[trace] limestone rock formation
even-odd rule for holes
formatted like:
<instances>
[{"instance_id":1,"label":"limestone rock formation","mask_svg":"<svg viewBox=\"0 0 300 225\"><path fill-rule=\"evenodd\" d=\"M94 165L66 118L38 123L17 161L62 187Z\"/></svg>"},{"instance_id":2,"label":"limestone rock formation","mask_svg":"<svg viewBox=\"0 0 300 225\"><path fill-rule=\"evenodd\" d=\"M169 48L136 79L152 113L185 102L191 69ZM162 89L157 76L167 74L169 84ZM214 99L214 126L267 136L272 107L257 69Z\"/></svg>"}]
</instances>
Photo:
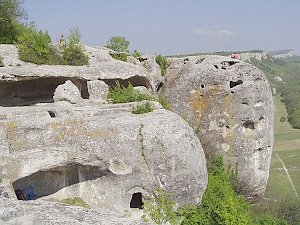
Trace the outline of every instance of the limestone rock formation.
<instances>
[{"instance_id":1,"label":"limestone rock formation","mask_svg":"<svg viewBox=\"0 0 300 225\"><path fill-rule=\"evenodd\" d=\"M238 178L241 190L248 197L253 200L263 194L265 190L269 173L269 169L271 157L273 141L273 110L272 97L268 82L262 72L255 67L242 61L220 56L201 56L176 59L172 59L171 64L167 72L164 92L169 102L177 113L187 120L193 127L197 133L207 157L217 153L224 155L227 165L238 171Z\"/></svg>"},{"instance_id":2,"label":"limestone rock formation","mask_svg":"<svg viewBox=\"0 0 300 225\"><path fill-rule=\"evenodd\" d=\"M134 86L144 86L155 94L158 86L163 82L163 77L150 72L137 60L131 63L115 60L110 54L112 50L102 47L95 46L95 47L84 46L85 50L89 57L89 65L77 67L76 66L54 65L37 65L30 63L23 62L18 59L18 51L15 45L0 45L0 55L2 56L5 67L0 67L0 83L7 82L6 86L1 88L0 93L0 98L10 98L20 103L20 97L24 98L23 93L27 92L25 97L33 99L37 96L43 97L49 99L49 92L53 92L58 85L62 84L67 80L71 80L80 90L83 98L86 98L87 88L87 81L100 80L104 81L107 85L113 85L116 79L122 84L125 85L129 82ZM44 91L36 90L38 86L43 86Z\"/></svg>"},{"instance_id":3,"label":"limestone rock formation","mask_svg":"<svg viewBox=\"0 0 300 225\"><path fill-rule=\"evenodd\" d=\"M76 85L75 85L69 80L68 80L63 84L58 86L55 90L53 98L54 102L61 101L65 101L75 104L80 102L82 98L81 99L81 94L79 90Z\"/></svg>"},{"instance_id":4,"label":"limestone rock formation","mask_svg":"<svg viewBox=\"0 0 300 225\"><path fill-rule=\"evenodd\" d=\"M38 200L34 201L15 201L11 199L0 197L0 225L46 225L61 224L68 225L66 224L75 225L121 225L153 225L152 223L148 223L137 220L136 216L134 216L134 211L131 216L125 214L121 215L115 214L108 210L91 209L72 206L60 203L43 201Z\"/></svg>"},{"instance_id":5,"label":"limestone rock formation","mask_svg":"<svg viewBox=\"0 0 300 225\"><path fill-rule=\"evenodd\" d=\"M106 102L107 101L107 97L109 89L108 85L105 82L97 80L92 80L94 81L88 81L87 84L88 91L89 95L89 99L96 101L102 102ZM143 86L141 87L144 87L147 91L147 88Z\"/></svg>"},{"instance_id":6,"label":"limestone rock formation","mask_svg":"<svg viewBox=\"0 0 300 225\"><path fill-rule=\"evenodd\" d=\"M251 59L255 59L260 61L264 59L267 59L268 57L268 53L264 51L260 52L246 52L237 54L237 58L244 61L250 62Z\"/></svg>"},{"instance_id":7,"label":"limestone rock formation","mask_svg":"<svg viewBox=\"0 0 300 225\"><path fill-rule=\"evenodd\" d=\"M34 106L14 107L1 107L0 114L0 167L2 182L0 186L6 187L12 193L17 190L21 190L29 199L60 200L66 198L80 197L93 208L104 208L119 212L133 208L140 208L144 196L151 196L155 188L159 187L172 191L175 201L180 205L199 203L207 183L207 175L205 157L200 143L192 128L182 119L178 115L163 109L157 109L150 113L140 115L132 114L131 110L137 103L110 105L91 104L84 106L65 104L54 103Z\"/></svg>"}]
</instances>

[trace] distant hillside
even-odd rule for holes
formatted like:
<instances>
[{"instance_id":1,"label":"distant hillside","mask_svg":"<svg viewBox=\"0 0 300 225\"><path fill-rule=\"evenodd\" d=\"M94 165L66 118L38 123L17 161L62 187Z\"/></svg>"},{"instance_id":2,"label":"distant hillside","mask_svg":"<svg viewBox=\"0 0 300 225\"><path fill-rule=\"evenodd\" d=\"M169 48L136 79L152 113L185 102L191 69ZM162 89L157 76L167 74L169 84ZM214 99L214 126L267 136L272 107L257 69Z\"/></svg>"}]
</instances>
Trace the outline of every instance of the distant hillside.
<instances>
[{"instance_id":1,"label":"distant hillside","mask_svg":"<svg viewBox=\"0 0 300 225\"><path fill-rule=\"evenodd\" d=\"M185 54L171 55L166 57L186 57L191 56L208 55L213 55L228 56L232 54L233 53L239 54L246 53L261 53L265 51L262 50L251 50L247 51L228 51L212 52L205 52Z\"/></svg>"},{"instance_id":2,"label":"distant hillside","mask_svg":"<svg viewBox=\"0 0 300 225\"><path fill-rule=\"evenodd\" d=\"M272 51L268 52L268 54L275 58L287 58L291 57L296 56L296 52L292 49L282 49L284 50L280 50Z\"/></svg>"},{"instance_id":3,"label":"distant hillside","mask_svg":"<svg viewBox=\"0 0 300 225\"><path fill-rule=\"evenodd\" d=\"M294 128L300 129L300 56L295 56L287 58L281 58L281 59L270 57L268 59L260 61L252 58L251 63L256 66L263 71L266 75L271 85L271 87L276 89L277 95L281 95L283 99L281 100L285 103L288 113L288 120Z\"/></svg>"}]
</instances>

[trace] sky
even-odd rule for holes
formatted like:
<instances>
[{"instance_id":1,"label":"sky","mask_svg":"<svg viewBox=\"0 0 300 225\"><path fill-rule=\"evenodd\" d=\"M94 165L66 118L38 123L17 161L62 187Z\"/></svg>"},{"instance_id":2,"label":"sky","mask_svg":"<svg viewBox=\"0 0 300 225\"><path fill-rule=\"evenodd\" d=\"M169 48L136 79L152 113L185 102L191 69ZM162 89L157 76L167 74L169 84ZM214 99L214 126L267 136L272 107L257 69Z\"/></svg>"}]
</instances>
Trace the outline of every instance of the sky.
<instances>
[{"instance_id":1,"label":"sky","mask_svg":"<svg viewBox=\"0 0 300 225\"><path fill-rule=\"evenodd\" d=\"M300 17L300 0L294 0L176 0L46 0L24 0L23 6L29 16L27 22L33 21L38 28L49 33L53 42L58 42L61 33L67 37L71 28L78 28L81 34L81 43L88 45L105 45L110 37L118 35L123 36L130 42L130 50L132 51L136 49L143 53L168 55L197 53L202 52L231 51L253 50L257 49L266 50L293 49L300 55L300 31L299 27Z\"/></svg>"}]
</instances>

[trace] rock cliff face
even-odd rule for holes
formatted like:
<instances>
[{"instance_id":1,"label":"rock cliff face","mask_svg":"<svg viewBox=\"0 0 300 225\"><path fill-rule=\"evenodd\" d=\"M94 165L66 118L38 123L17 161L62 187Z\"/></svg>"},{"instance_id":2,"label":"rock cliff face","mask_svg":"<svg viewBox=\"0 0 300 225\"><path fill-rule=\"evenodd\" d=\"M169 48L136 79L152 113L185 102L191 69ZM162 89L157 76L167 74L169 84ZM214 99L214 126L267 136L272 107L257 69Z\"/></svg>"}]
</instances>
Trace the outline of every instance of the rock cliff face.
<instances>
[{"instance_id":1,"label":"rock cliff face","mask_svg":"<svg viewBox=\"0 0 300 225\"><path fill-rule=\"evenodd\" d=\"M131 114L132 104L99 107L90 105L89 108L57 104L49 106L36 106L17 108L5 108L0 110L0 139L2 144L1 157L2 169L2 177L6 179L11 192L28 188L32 188L37 198L61 200L65 198L82 197L91 207L108 209L121 212L131 207L132 201L142 202L143 196L151 196L156 186L172 191L176 202L180 205L192 203L199 204L207 182L206 166L205 159L200 142L192 130L185 121L175 114L162 109L143 115ZM140 195L135 200L135 193Z\"/></svg>"},{"instance_id":2,"label":"rock cliff face","mask_svg":"<svg viewBox=\"0 0 300 225\"><path fill-rule=\"evenodd\" d=\"M182 59L173 60L168 70L164 90L168 100L174 109L174 111L190 122L197 132L207 157L217 153L225 156L226 163L233 169L237 170L241 191L251 199L262 196L266 187L269 171L273 141L273 112L272 97L268 82L262 72L253 66L238 60L233 60L228 57L214 56L205 56L201 57L193 57Z\"/></svg>"},{"instance_id":3,"label":"rock cliff face","mask_svg":"<svg viewBox=\"0 0 300 225\"><path fill-rule=\"evenodd\" d=\"M131 114L132 109L145 102L112 105L107 102L107 89L117 81L124 85L131 83L138 91L156 94L164 81L154 56L143 56L138 60L130 56L128 62L117 61L111 57L112 52L106 48L84 46L89 56L89 65L80 67L36 65L19 61L17 49L12 45L0 45L0 51L5 67L0 68L0 207L5 204L9 209L0 211L0 217L9 224L16 224L26 218L29 224L51 224L51 212L59 212L60 222L67 224L143 224L113 217L108 221L97 217L93 220L85 218L80 222L72 218L74 214L94 215L95 211L65 207L56 202L66 198L80 197L93 208L109 210L120 214L133 208L142 208L144 197L153 195L155 188L159 187L171 191L177 205L198 204L207 185L206 161L203 148L208 157L216 153L224 155L227 165L236 170L243 193L253 200L264 193L267 180L273 141L273 109L271 95L268 84L262 72L250 65L238 60L233 60L228 57L217 57L209 56L172 59L166 78L164 92L177 114L163 109L159 103L151 102L154 108L153 112L141 115ZM17 198L22 199L20 191L29 199L39 199L31 202L17 202ZM32 209L33 213L28 213L28 208Z\"/></svg>"},{"instance_id":4,"label":"rock cliff face","mask_svg":"<svg viewBox=\"0 0 300 225\"><path fill-rule=\"evenodd\" d=\"M243 61L251 62L250 61L251 59L255 59L260 61L264 59L267 59L268 55L267 57L267 52L247 52L243 53L237 54L237 58Z\"/></svg>"},{"instance_id":5,"label":"rock cliff face","mask_svg":"<svg viewBox=\"0 0 300 225\"><path fill-rule=\"evenodd\" d=\"M20 212L15 218L6 211L0 211L0 217L10 225L20 220L19 214L28 213L27 208L31 207L34 212L28 224L50 224L46 220L52 216L45 214L47 219L41 218L39 208L57 211L64 207L57 204L48 203L51 201L59 201L66 198L81 197L91 208L104 209L123 214L124 210L141 209L146 196L151 197L157 187L171 191L177 205L198 204L207 185L207 173L205 156L199 140L191 127L179 116L162 108L159 103L153 102L154 112L140 115L132 114L133 108L145 102L110 105L107 101L108 87L118 81L124 86L130 82L137 90L155 94L164 79L159 73L153 56L145 56L140 61L132 58L127 62L117 61L111 57L111 51L105 48L84 46L89 56L89 65L80 67L36 65L18 60L18 53L14 45L0 45L0 50L5 66L0 68L0 198L4 197L8 207L16 207ZM24 194L27 199L38 199L36 203L16 203L17 198L22 199ZM65 224L72 220L64 213L60 222ZM119 224L143 224L139 222L133 223L129 220ZM91 220L84 220L82 224L91 224ZM112 223L98 223L101 224L117 224L114 218ZM94 224L99 222L102 218L95 218ZM88 215L95 213L85 210ZM73 224L80 224L75 219Z\"/></svg>"}]
</instances>

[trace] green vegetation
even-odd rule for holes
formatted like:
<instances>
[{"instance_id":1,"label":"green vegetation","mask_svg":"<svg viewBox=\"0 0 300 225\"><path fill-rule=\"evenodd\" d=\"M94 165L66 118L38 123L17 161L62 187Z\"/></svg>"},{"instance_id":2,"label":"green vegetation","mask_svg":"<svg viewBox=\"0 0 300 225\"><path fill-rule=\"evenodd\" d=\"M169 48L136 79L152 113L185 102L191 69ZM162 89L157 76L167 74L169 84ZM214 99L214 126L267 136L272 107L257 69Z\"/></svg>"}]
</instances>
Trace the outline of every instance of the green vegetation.
<instances>
[{"instance_id":1,"label":"green vegetation","mask_svg":"<svg viewBox=\"0 0 300 225\"><path fill-rule=\"evenodd\" d=\"M124 52L120 52L116 53L112 53L110 54L114 59L122 61L127 62L128 54Z\"/></svg>"},{"instance_id":2,"label":"green vegetation","mask_svg":"<svg viewBox=\"0 0 300 225\"><path fill-rule=\"evenodd\" d=\"M132 113L135 114L142 114L146 113L151 112L154 110L150 102L147 101L145 104L140 105L133 109Z\"/></svg>"},{"instance_id":3,"label":"green vegetation","mask_svg":"<svg viewBox=\"0 0 300 225\"><path fill-rule=\"evenodd\" d=\"M138 58L142 55L141 54L138 50L134 50L134 52L132 54L133 57Z\"/></svg>"},{"instance_id":4,"label":"green vegetation","mask_svg":"<svg viewBox=\"0 0 300 225\"><path fill-rule=\"evenodd\" d=\"M274 134L274 144L272 157L270 169L270 174L267 187L266 194L266 198L277 200L296 197L295 193L288 178L286 173L283 169L283 166L279 159L280 158L285 165L291 177L293 183L298 194L300 193L300 177L299 175L300 167L299 163L300 159L300 129L293 129L288 122L281 122L280 119L287 116L287 112L285 106L281 100L282 98L278 96L273 97L275 110L275 114L274 123L275 127Z\"/></svg>"},{"instance_id":5,"label":"green vegetation","mask_svg":"<svg viewBox=\"0 0 300 225\"><path fill-rule=\"evenodd\" d=\"M167 66L168 68L168 65L166 57L161 55L157 55L155 59L156 63L160 66L161 70L161 75L164 76L166 72Z\"/></svg>"},{"instance_id":6,"label":"green vegetation","mask_svg":"<svg viewBox=\"0 0 300 225\"><path fill-rule=\"evenodd\" d=\"M161 104L163 108L167 110L171 110L171 106L164 95L163 94L159 94L158 98L158 102Z\"/></svg>"},{"instance_id":7,"label":"green vegetation","mask_svg":"<svg viewBox=\"0 0 300 225\"><path fill-rule=\"evenodd\" d=\"M80 44L80 31L79 33L78 29L71 29L70 32L69 39L69 43L64 46L63 47L62 60L62 64L67 65L71 65L78 66L87 65L88 63L88 57L84 52L83 48Z\"/></svg>"},{"instance_id":8,"label":"green vegetation","mask_svg":"<svg viewBox=\"0 0 300 225\"><path fill-rule=\"evenodd\" d=\"M180 217L176 211L176 203L173 201L171 192L169 192L159 188L157 188L154 192L154 196L146 201L144 205L144 212L157 224L163 224L168 222L172 225L175 224L179 224L180 218ZM144 216L144 220L148 217Z\"/></svg>"},{"instance_id":9,"label":"green vegetation","mask_svg":"<svg viewBox=\"0 0 300 225\"><path fill-rule=\"evenodd\" d=\"M125 37L119 36L112 36L107 43L106 47L118 52L125 52L129 53L129 42Z\"/></svg>"},{"instance_id":10,"label":"green vegetation","mask_svg":"<svg viewBox=\"0 0 300 225\"><path fill-rule=\"evenodd\" d=\"M203 196L202 200L201 205L197 207L193 206L183 209L183 213L184 219L182 222L183 225L192 225L196 224L211 225L225 224L232 225L236 224L237 225L250 224L251 221L250 206L243 197L238 196L234 191L232 186L230 180L229 176L224 167L223 161L223 157L215 157L210 161L209 165L208 184L207 189Z\"/></svg>"},{"instance_id":11,"label":"green vegetation","mask_svg":"<svg viewBox=\"0 0 300 225\"><path fill-rule=\"evenodd\" d=\"M33 25L26 27L25 26L21 34L17 39L19 51L19 56L20 60L22 60L26 62L31 62L37 64L57 64L57 62L54 49L50 44L51 43L51 39L47 32L38 31Z\"/></svg>"},{"instance_id":12,"label":"green vegetation","mask_svg":"<svg viewBox=\"0 0 300 225\"><path fill-rule=\"evenodd\" d=\"M286 59L280 59L268 58L270 59L260 61L256 60L251 60L251 63L256 66L264 72L268 78L270 82L272 88L276 88L278 94L282 96L282 100L285 104L288 112L287 118L293 127L300 129L300 57L291 57ZM276 76L281 77L284 82L281 82L274 79Z\"/></svg>"},{"instance_id":13,"label":"green vegetation","mask_svg":"<svg viewBox=\"0 0 300 225\"><path fill-rule=\"evenodd\" d=\"M207 189L202 198L202 201L200 206L191 205L177 209L175 202L173 200L171 193L164 190L158 189L155 192L154 197L145 202L144 211L155 223L160 224L168 222L171 224L194 225L279 225L294 225L299 217L297 213L300 205L299 202L290 204L286 202L277 207L272 202L267 204L266 203L252 206L242 197L237 195L234 190L231 181L232 174L224 168L223 157L217 156L210 159L208 166L209 171L208 178L208 184Z\"/></svg>"},{"instance_id":14,"label":"green vegetation","mask_svg":"<svg viewBox=\"0 0 300 225\"><path fill-rule=\"evenodd\" d=\"M22 6L23 1L19 0L1 0L0 3L0 44L10 44L15 43L20 32L20 29L22 26L20 22L22 19L26 18L26 14L23 9Z\"/></svg>"},{"instance_id":15,"label":"green vegetation","mask_svg":"<svg viewBox=\"0 0 300 225\"><path fill-rule=\"evenodd\" d=\"M82 207L87 208L91 207L81 198L77 197L73 198L67 198L62 200L63 203L70 205L78 206Z\"/></svg>"},{"instance_id":16,"label":"green vegetation","mask_svg":"<svg viewBox=\"0 0 300 225\"><path fill-rule=\"evenodd\" d=\"M79 42L80 40L80 34L78 29L71 29L69 37L69 43L61 47L63 49L58 49L51 45L51 39L47 32L39 31L32 25L23 28L22 33L18 36L17 43L18 41L19 55L20 59L26 62L29 62L37 64L60 65L72 65L79 66L88 64L88 56L84 52L82 47Z\"/></svg>"},{"instance_id":17,"label":"green vegetation","mask_svg":"<svg viewBox=\"0 0 300 225\"><path fill-rule=\"evenodd\" d=\"M116 85L112 87L109 89L108 98L112 103L122 103L138 101L147 100L151 100L153 99L152 96L151 96L147 94L143 94L136 90L134 88L131 83L126 87L122 85L117 81L116 80Z\"/></svg>"}]
</instances>

